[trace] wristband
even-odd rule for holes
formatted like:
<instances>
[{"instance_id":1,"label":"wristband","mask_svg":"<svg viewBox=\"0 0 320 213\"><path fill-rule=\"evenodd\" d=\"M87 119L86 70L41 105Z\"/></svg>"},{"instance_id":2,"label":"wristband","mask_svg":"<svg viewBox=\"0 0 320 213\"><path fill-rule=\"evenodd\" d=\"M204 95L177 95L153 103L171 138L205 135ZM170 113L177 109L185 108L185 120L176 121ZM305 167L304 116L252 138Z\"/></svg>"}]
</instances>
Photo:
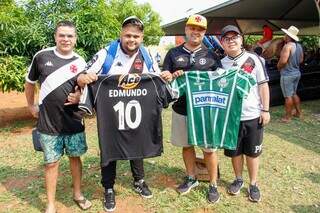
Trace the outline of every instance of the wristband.
<instances>
[{"instance_id":1,"label":"wristband","mask_svg":"<svg viewBox=\"0 0 320 213\"><path fill-rule=\"evenodd\" d=\"M262 112L269 112L269 110L267 110L261 109Z\"/></svg>"}]
</instances>

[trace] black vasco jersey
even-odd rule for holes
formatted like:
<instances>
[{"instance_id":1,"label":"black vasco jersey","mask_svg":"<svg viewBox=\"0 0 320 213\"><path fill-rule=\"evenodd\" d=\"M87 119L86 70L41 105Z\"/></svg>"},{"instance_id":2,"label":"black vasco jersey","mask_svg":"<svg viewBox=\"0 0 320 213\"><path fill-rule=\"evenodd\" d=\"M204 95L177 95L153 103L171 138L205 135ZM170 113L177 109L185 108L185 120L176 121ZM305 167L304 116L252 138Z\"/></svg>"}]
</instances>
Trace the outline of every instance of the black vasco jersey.
<instances>
[{"instance_id":1,"label":"black vasco jersey","mask_svg":"<svg viewBox=\"0 0 320 213\"><path fill-rule=\"evenodd\" d=\"M163 152L162 135L162 121L161 116L162 108L167 107L172 99L171 91L159 76L155 74L144 73L144 74L105 75L99 75L97 81L85 88L78 107L90 114L95 109L97 120L99 142L101 153L101 166L106 166L110 161L119 160L128 160L146 158L158 156Z\"/></svg>"},{"instance_id":2,"label":"black vasco jersey","mask_svg":"<svg viewBox=\"0 0 320 213\"><path fill-rule=\"evenodd\" d=\"M193 52L184 47L184 44L181 45L174 48L170 49L165 57L163 64L163 70L167 70L172 73L178 70L189 71L215 71L218 67L222 67L219 57L212 51L203 45L198 49ZM183 115L187 115L186 106L186 95L182 95L173 105L173 110L178 113Z\"/></svg>"},{"instance_id":3,"label":"black vasco jersey","mask_svg":"<svg viewBox=\"0 0 320 213\"><path fill-rule=\"evenodd\" d=\"M64 105L70 92L74 92L74 88L76 84L77 75L84 70L86 63L84 59L75 53L68 57L62 55L57 52L55 47L51 47L40 51L35 55L30 66L26 77L26 81L35 84L38 80L40 84L39 99L39 117L37 125L38 132L53 135L68 134L72 134L84 131L84 128L82 120L83 111L79 110L78 105Z\"/></svg>"}]
</instances>

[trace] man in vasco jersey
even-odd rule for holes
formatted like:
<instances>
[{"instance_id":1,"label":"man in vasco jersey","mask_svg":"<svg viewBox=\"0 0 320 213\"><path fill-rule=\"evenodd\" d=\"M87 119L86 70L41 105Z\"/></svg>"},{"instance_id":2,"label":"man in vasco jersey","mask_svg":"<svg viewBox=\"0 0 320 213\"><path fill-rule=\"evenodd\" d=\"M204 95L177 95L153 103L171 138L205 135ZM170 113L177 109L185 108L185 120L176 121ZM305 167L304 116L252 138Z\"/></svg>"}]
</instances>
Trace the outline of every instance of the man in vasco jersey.
<instances>
[{"instance_id":1,"label":"man in vasco jersey","mask_svg":"<svg viewBox=\"0 0 320 213\"><path fill-rule=\"evenodd\" d=\"M205 47L202 42L207 26L207 22L206 18L200 15L191 15L188 20L185 27L186 41L185 43L169 50L164 60L163 66L163 70L171 72L174 77L178 77L184 72L193 70L208 71L213 71L222 66L221 65L220 60L216 54ZM198 186L199 184L195 176L195 164L196 156L194 147L188 144L187 123L186 119L187 113L186 100L186 96L182 95L173 105L172 120L172 128L171 143L176 146L182 147L183 158L186 169L186 176L184 182L178 186L177 190L181 194L186 194L194 187ZM208 194L208 200L213 203L218 202L220 198L217 188L217 167L218 161L216 152L216 149L204 148L203 152L210 179Z\"/></svg>"},{"instance_id":2,"label":"man in vasco jersey","mask_svg":"<svg viewBox=\"0 0 320 213\"><path fill-rule=\"evenodd\" d=\"M236 195L240 193L240 190L243 186L244 182L242 176L244 161L244 155L246 159L250 182L249 188L248 189L249 199L254 202L259 202L261 198L260 191L257 184L257 180L259 164L259 156L262 151L263 127L268 124L270 120L269 107L269 92L268 81L269 79L263 63L257 54L246 52L243 48L242 50L243 39L238 28L232 25L228 25L222 29L221 42L227 56L224 57L221 61L224 69L236 68L242 70L253 77L257 84L252 87L247 97L242 104L242 110L239 129L237 146L236 150L225 149L225 155L231 157L233 168L236 178L231 184L228 189L228 193L232 195Z\"/></svg>"},{"instance_id":3,"label":"man in vasco jersey","mask_svg":"<svg viewBox=\"0 0 320 213\"><path fill-rule=\"evenodd\" d=\"M77 75L83 70L86 64L83 58L73 51L77 38L75 25L71 22L67 21L62 21L57 24L54 35L56 46L42 50L36 53L29 68L26 78L25 91L28 107L33 116L38 118L37 129L40 135L40 142L44 151L45 171L46 188L48 201L47 206L46 213L51 213L56 212L55 201L55 196L58 173L59 161L64 152L69 157L73 183L73 198L76 203L81 209L85 210L91 207L91 202L86 199L81 192L81 187L82 165L80 157L87 151L87 145L85 139L83 120L78 105L80 95L80 91L75 91ZM35 84L38 80L40 84L39 101L39 110L34 104L34 98Z\"/></svg>"},{"instance_id":4,"label":"man in vasco jersey","mask_svg":"<svg viewBox=\"0 0 320 213\"><path fill-rule=\"evenodd\" d=\"M135 16L130 16L123 21L119 41L115 49L113 49L111 44L105 48L100 50L87 65L86 74L79 74L78 81L79 86L83 87L98 80L98 75L104 74L113 75L121 75L131 73L146 73L150 72L155 73L161 73L156 60L148 52L148 55L144 55L142 51L143 34L144 26L141 20ZM111 160L107 165L103 164L101 166L102 184L105 189L104 200L104 209L107 211L114 211L116 207L114 187L116 175L116 160ZM131 170L134 179L133 184L135 191L145 198L152 198L152 193L144 179L144 171L143 158L136 158L131 160L130 161ZM116 51L112 64L107 70L106 65L111 55L111 50ZM149 68L145 57L149 57L153 63ZM167 80L171 80L171 73L166 73ZM133 137L131 141L135 141Z\"/></svg>"}]
</instances>

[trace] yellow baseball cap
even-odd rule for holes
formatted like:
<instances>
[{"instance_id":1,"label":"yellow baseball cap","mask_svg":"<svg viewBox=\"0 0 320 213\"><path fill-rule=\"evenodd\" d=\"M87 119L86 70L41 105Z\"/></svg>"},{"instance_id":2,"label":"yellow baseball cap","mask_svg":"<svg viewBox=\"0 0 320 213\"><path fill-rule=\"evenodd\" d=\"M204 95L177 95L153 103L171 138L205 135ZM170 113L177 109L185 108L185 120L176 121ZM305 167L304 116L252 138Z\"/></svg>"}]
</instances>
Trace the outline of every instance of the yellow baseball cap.
<instances>
[{"instance_id":1,"label":"yellow baseball cap","mask_svg":"<svg viewBox=\"0 0 320 213\"><path fill-rule=\"evenodd\" d=\"M205 29L207 29L207 20L204 16L196 14L192 15L188 18L186 25L192 25L199 26Z\"/></svg>"}]
</instances>

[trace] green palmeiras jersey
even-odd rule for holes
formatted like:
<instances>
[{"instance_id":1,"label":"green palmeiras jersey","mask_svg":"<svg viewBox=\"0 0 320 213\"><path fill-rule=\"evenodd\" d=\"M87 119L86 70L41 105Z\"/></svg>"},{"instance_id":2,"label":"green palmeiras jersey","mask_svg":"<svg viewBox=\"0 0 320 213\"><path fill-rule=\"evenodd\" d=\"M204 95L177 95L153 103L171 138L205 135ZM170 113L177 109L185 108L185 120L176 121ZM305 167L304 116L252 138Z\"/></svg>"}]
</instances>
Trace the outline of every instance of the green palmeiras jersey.
<instances>
[{"instance_id":1,"label":"green palmeiras jersey","mask_svg":"<svg viewBox=\"0 0 320 213\"><path fill-rule=\"evenodd\" d=\"M172 88L177 98L186 93L187 101L187 117L188 139L188 144L208 148L219 148L236 149L237 139L241 114L242 101L248 94L252 86L256 84L255 80L249 75L239 69L233 69L227 70L219 69L216 71L210 71L206 72L200 71L190 71L179 77L172 82Z\"/></svg>"}]
</instances>

